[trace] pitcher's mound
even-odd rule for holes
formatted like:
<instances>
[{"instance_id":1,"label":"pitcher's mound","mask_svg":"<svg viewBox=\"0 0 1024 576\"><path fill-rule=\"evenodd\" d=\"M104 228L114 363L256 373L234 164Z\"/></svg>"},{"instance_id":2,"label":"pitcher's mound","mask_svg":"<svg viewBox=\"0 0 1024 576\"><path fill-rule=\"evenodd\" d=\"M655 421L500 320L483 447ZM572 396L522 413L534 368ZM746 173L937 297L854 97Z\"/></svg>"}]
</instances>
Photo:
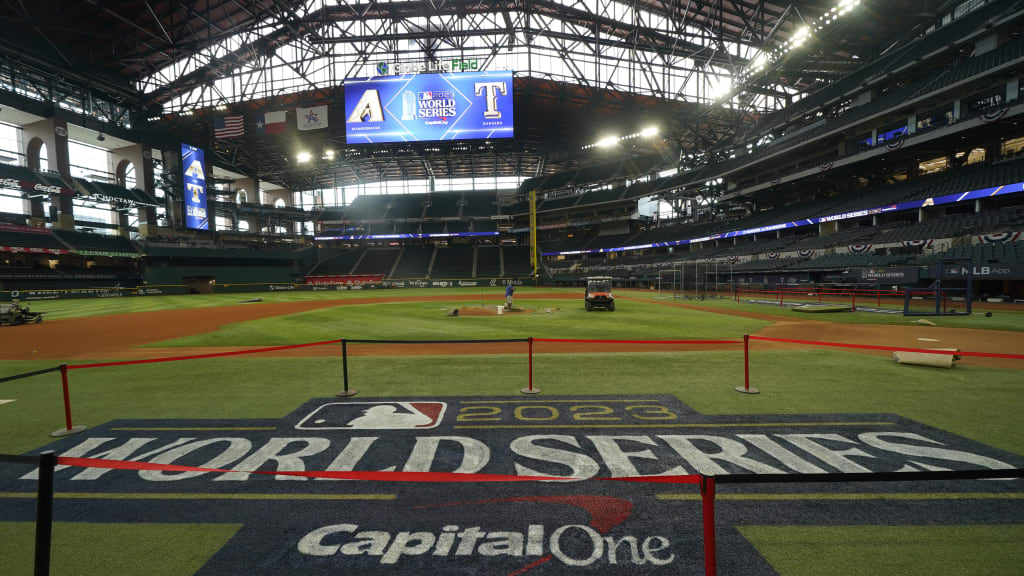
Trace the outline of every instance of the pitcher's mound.
<instances>
[{"instance_id":1,"label":"pitcher's mound","mask_svg":"<svg viewBox=\"0 0 1024 576\"><path fill-rule=\"evenodd\" d=\"M498 316L497 306L471 306L469 307L462 307L458 309L459 316ZM528 313L533 311L522 308L505 308L502 314L515 314Z\"/></svg>"}]
</instances>

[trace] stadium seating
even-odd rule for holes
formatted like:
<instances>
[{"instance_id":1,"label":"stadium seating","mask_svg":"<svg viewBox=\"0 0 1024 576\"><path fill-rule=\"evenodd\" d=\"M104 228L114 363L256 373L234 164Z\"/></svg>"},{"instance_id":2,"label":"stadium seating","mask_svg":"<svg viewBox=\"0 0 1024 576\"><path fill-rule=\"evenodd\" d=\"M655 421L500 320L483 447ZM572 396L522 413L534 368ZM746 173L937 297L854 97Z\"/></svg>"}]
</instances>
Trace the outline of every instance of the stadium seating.
<instances>
[{"instance_id":1,"label":"stadium seating","mask_svg":"<svg viewBox=\"0 0 1024 576\"><path fill-rule=\"evenodd\" d=\"M118 236L94 234L59 230L54 232L58 238L79 251L134 254L138 252L135 247L128 239Z\"/></svg>"},{"instance_id":2,"label":"stadium seating","mask_svg":"<svg viewBox=\"0 0 1024 576\"><path fill-rule=\"evenodd\" d=\"M351 273L355 265L361 259L366 251L365 247L364 248L348 249L338 251L332 251L313 268L309 275L346 275Z\"/></svg>"},{"instance_id":3,"label":"stadium seating","mask_svg":"<svg viewBox=\"0 0 1024 576\"><path fill-rule=\"evenodd\" d=\"M345 217L353 221L383 219L387 210L390 198L387 196L377 196L361 195L356 197L345 213Z\"/></svg>"},{"instance_id":4,"label":"stadium seating","mask_svg":"<svg viewBox=\"0 0 1024 576\"><path fill-rule=\"evenodd\" d=\"M399 254L400 249L396 248L368 248L366 255L357 265L352 274L378 274L389 275Z\"/></svg>"},{"instance_id":5,"label":"stadium seating","mask_svg":"<svg viewBox=\"0 0 1024 576\"><path fill-rule=\"evenodd\" d=\"M60 250L61 249L69 249L70 247L60 242L53 234L48 231L44 233L36 233L30 232L24 233L4 230L0 230L0 246L23 248L39 248Z\"/></svg>"},{"instance_id":6,"label":"stadium seating","mask_svg":"<svg viewBox=\"0 0 1024 576\"><path fill-rule=\"evenodd\" d=\"M458 216L460 211L460 204L462 200L462 192L449 192L447 193L434 193L429 195L427 208L424 214L425 218L453 218Z\"/></svg>"},{"instance_id":7,"label":"stadium seating","mask_svg":"<svg viewBox=\"0 0 1024 576\"><path fill-rule=\"evenodd\" d=\"M524 246L515 247L511 246L502 246L504 262L504 277L520 277L532 275L533 269L530 263L529 248Z\"/></svg>"},{"instance_id":8,"label":"stadium seating","mask_svg":"<svg viewBox=\"0 0 1024 576\"><path fill-rule=\"evenodd\" d=\"M579 200L578 205L583 206L585 205L616 201L622 198L627 188L619 186L607 189L601 189L583 194Z\"/></svg>"},{"instance_id":9,"label":"stadium seating","mask_svg":"<svg viewBox=\"0 0 1024 576\"><path fill-rule=\"evenodd\" d=\"M473 246L461 245L446 247L438 247L433 267L430 274L431 278L472 278L474 253Z\"/></svg>"},{"instance_id":10,"label":"stadium seating","mask_svg":"<svg viewBox=\"0 0 1024 576\"><path fill-rule=\"evenodd\" d=\"M387 213L386 217L390 219L416 219L420 218L424 210L423 204L426 196L419 194L405 195L390 196L390 207Z\"/></svg>"},{"instance_id":11,"label":"stadium seating","mask_svg":"<svg viewBox=\"0 0 1024 576\"><path fill-rule=\"evenodd\" d=\"M426 278L430 261L434 251L434 247L414 246L407 246L403 249L401 257L392 275L393 278Z\"/></svg>"},{"instance_id":12,"label":"stadium seating","mask_svg":"<svg viewBox=\"0 0 1024 576\"><path fill-rule=\"evenodd\" d=\"M498 214L498 209L495 203L495 195L491 192L483 192L467 191L463 198L464 205L462 211L462 218L475 217L487 217Z\"/></svg>"},{"instance_id":13,"label":"stadium seating","mask_svg":"<svg viewBox=\"0 0 1024 576\"><path fill-rule=\"evenodd\" d=\"M500 276L500 248L493 246L480 246L477 250L476 278L495 278Z\"/></svg>"}]
</instances>

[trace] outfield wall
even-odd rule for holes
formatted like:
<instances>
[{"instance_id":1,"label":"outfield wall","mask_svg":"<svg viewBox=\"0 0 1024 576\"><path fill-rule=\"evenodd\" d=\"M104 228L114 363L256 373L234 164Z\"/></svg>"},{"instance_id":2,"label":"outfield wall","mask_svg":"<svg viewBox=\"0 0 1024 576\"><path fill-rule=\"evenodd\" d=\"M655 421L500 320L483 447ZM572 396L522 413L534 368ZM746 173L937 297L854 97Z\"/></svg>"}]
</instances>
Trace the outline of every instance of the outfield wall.
<instances>
[{"instance_id":1,"label":"outfield wall","mask_svg":"<svg viewBox=\"0 0 1024 576\"><path fill-rule=\"evenodd\" d=\"M202 293L223 294L231 294L279 292L316 292L415 288L484 288L505 286L511 284L518 286L537 285L537 282L508 278L489 278L487 279L440 279L436 280L408 279L385 280L378 283L350 285L344 284L310 284L289 282L216 284L211 284ZM161 285L143 285L136 287L100 287L64 290L12 290L0 291L0 301L10 301L16 299L23 301L38 301L76 299L197 294L195 287L181 284L165 284Z\"/></svg>"}]
</instances>

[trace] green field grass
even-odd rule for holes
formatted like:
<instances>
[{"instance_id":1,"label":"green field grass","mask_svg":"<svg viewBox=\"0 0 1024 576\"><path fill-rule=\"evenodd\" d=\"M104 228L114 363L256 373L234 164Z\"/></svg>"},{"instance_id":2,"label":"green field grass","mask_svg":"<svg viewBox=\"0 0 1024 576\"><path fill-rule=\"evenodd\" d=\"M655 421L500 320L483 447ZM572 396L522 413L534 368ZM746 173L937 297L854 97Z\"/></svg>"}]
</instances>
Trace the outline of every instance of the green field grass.
<instances>
[{"instance_id":1,"label":"green field grass","mask_svg":"<svg viewBox=\"0 0 1024 576\"><path fill-rule=\"evenodd\" d=\"M541 395L672 394L702 414L892 413L1024 456L1022 371L963 365L950 371L898 365L889 358L818 349L752 352L751 383L763 391L755 396L737 394L732 387L742 384L743 366L740 352L722 351L534 355L534 376ZM498 317L446 317L444 307L478 304L473 290L427 290L320 293L271 293L260 295L267 302L338 299L451 295L448 302L410 302L337 307L229 325L220 330L155 345L191 346L272 345L345 337L397 339L543 337L626 338L733 338L768 325L766 321L665 306L648 293L630 291L614 313L583 312L578 300L518 300L520 306L562 308L554 314L536 313ZM254 356L72 371L71 386L74 422L94 426L116 419L230 419L282 417L312 398L330 397L342 387L339 357L273 358ZM858 574L1018 574L1021 564L1021 526L744 526L739 530L783 576ZM55 528L54 574L112 574L116 573L191 574L236 532L236 525L63 524ZM379 396L514 396L526 382L526 355L503 355L351 357L349 371L358 399ZM16 400L0 406L0 453L20 453L52 442L49 432L64 426L59 376L54 373L0 384L0 399ZM249 294L81 300L32 304L55 313L50 318L94 316L118 312L232 305ZM0 523L0 559L24 558L31 541L31 523ZM1023 313L997 311L992 318L937 318L938 325L983 328L1024 330ZM792 311L724 301L692 302L702 306L806 319ZM879 324L907 321L901 317L859 313L813 316L814 320ZM0 376L52 366L53 362L2 361ZM520 288L517 294L552 292L551 288ZM964 559L983 554L979 563L970 564ZM18 562L14 574L28 574Z\"/></svg>"},{"instance_id":2,"label":"green field grass","mask_svg":"<svg viewBox=\"0 0 1024 576\"><path fill-rule=\"evenodd\" d=\"M446 289L441 288L307 292L261 292L247 293L157 296L75 299L28 302L32 310L46 313L46 319L74 318L126 313L236 305L241 301L259 297L265 302L286 302L363 299L368 298L390 298L399 297L412 299L424 295L437 296L450 295L468 299L479 298L481 293L494 297L503 297L503 287L479 289L458 288ZM564 292L580 292L573 289L523 286L516 289L518 294Z\"/></svg>"},{"instance_id":3,"label":"green field grass","mask_svg":"<svg viewBox=\"0 0 1024 576\"><path fill-rule=\"evenodd\" d=\"M788 576L848 576L894 574L946 574L988 576L1018 576L1024 563L1024 526L1020 525L996 526L740 526L740 531L779 572Z\"/></svg>"},{"instance_id":4,"label":"green field grass","mask_svg":"<svg viewBox=\"0 0 1024 576\"><path fill-rule=\"evenodd\" d=\"M672 299L670 295L638 290L620 291L620 296L635 299L677 303L726 310L747 312L778 317L780 321L805 320L814 320L848 324L909 325L923 317L912 317L866 312L818 314L810 315L772 305L737 302L729 297L703 300ZM971 316L956 316L924 317L939 326L947 327L1013 331L1024 331L1024 304L1017 310L990 310L978 307ZM903 310L902 303L887 303L883 300L883 309ZM868 299L862 302L858 299L859 305L875 307L875 300ZM774 299L771 294L756 299ZM812 297L801 301L816 302ZM986 317L985 312L992 312L992 317Z\"/></svg>"},{"instance_id":5,"label":"green field grass","mask_svg":"<svg viewBox=\"0 0 1024 576\"><path fill-rule=\"evenodd\" d=\"M969 366L948 370L902 366L887 358L826 350L756 352L751 361L751 380L763 393L752 397L735 393L732 387L742 383L742 356L736 352L698 352L606 354L539 354L534 357L534 384L548 395L622 394L627 381L629 394L670 393L700 412L711 414L893 413L1024 456L1024 430L1019 425L1024 406L1019 371ZM74 421L93 425L120 418L275 418L285 415L310 398L329 397L341 389L340 360L332 357L294 358L242 357L73 371L71 375ZM526 355L469 355L453 360L451 356L355 357L349 363L351 384L363 396L513 395L526 384ZM0 406L0 452L19 453L50 442L48 433L63 426L63 415L58 375L49 374L3 384L1 397L17 400ZM2 373L15 373L39 367L38 363L2 362Z\"/></svg>"},{"instance_id":6,"label":"green field grass","mask_svg":"<svg viewBox=\"0 0 1024 576\"><path fill-rule=\"evenodd\" d=\"M735 339L769 325L764 321L661 306L646 302L630 302L611 313L603 311L586 312L579 300L540 300L520 299L515 306L530 309L527 313L508 314L501 317L448 317L446 310L464 306L481 306L479 301L466 298L442 302L385 303L372 305L343 306L233 324L213 332L148 345L153 346L239 346L279 345L344 338L357 339L490 339L535 337L605 339Z\"/></svg>"},{"instance_id":7,"label":"green field grass","mask_svg":"<svg viewBox=\"0 0 1024 576\"><path fill-rule=\"evenodd\" d=\"M193 574L238 531L241 525L228 524L68 523L56 522L53 528L51 574L55 576L135 574L144 573L149 576L173 576ZM0 522L0 558L4 559L2 572L7 576L26 576L33 574L32 559L35 526L31 523Z\"/></svg>"}]
</instances>

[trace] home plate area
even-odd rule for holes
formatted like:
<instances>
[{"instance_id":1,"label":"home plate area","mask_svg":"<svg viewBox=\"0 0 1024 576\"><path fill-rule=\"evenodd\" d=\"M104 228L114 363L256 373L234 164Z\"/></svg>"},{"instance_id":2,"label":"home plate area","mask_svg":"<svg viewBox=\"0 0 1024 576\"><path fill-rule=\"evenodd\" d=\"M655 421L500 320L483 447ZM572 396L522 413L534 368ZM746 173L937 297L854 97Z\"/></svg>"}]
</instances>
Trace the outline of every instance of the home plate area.
<instances>
[{"instance_id":1,"label":"home plate area","mask_svg":"<svg viewBox=\"0 0 1024 576\"><path fill-rule=\"evenodd\" d=\"M118 420L43 447L65 457L94 458L205 468L219 471L57 467L55 521L241 524L241 528L197 574L405 574L705 574L701 485L692 483L624 482L609 479L643 475L805 474L1004 469L1024 467L1023 458L897 416L885 414L711 416L699 414L671 396L500 398L315 399L280 420ZM1022 507L1006 502L1020 497L1021 479L718 484L716 505L717 561L720 574L776 574L737 526L845 525L947 525L1020 524L1024 519ZM580 480L436 482L344 480L250 473L254 471L386 471L572 477ZM37 474L26 467L4 467L0 476L1 521L33 521L35 500L8 496L33 492Z\"/></svg>"}]
</instances>

